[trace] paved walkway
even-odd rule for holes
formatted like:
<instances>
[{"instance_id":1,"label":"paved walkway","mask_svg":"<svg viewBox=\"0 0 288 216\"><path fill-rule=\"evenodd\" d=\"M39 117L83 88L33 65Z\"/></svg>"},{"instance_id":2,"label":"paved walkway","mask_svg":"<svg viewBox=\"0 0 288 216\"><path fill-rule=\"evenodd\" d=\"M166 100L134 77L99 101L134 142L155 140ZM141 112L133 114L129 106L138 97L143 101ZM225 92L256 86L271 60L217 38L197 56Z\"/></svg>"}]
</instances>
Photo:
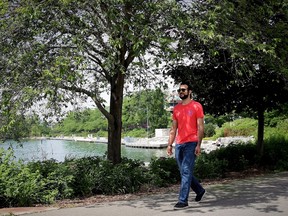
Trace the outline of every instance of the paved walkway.
<instances>
[{"instance_id":1,"label":"paved walkway","mask_svg":"<svg viewBox=\"0 0 288 216\"><path fill-rule=\"evenodd\" d=\"M147 196L136 200L124 201L119 201L103 203L97 203L84 207L67 208L59 209L31 208L0 209L0 215L19 215L23 214L33 216L119 216L162 216L167 215L176 216L189 215L198 216L202 215L209 216L221 216L225 215L238 216L242 215L245 216L288 216L288 172L253 178L249 178L242 180L236 180L229 183L210 185L205 185L207 192L202 203L190 202L188 209L174 211L173 207L177 200L178 194L174 192ZM191 192L190 199L194 198L194 194Z\"/></svg>"}]
</instances>

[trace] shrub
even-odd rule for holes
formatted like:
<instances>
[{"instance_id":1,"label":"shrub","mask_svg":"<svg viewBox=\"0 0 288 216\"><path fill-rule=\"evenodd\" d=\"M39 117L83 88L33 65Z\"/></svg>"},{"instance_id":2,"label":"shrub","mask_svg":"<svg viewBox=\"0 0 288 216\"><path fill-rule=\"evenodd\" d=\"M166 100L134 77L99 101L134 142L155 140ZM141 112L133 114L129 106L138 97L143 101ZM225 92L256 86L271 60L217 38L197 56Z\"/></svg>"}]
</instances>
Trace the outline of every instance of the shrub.
<instances>
[{"instance_id":1,"label":"shrub","mask_svg":"<svg viewBox=\"0 0 288 216\"><path fill-rule=\"evenodd\" d=\"M156 186L161 187L167 186L169 184L173 184L179 181L180 181L180 176L177 163L175 159L176 158L166 158L163 157L159 158L152 158L152 159L149 165L149 173L148 171L149 179L149 183Z\"/></svg>"},{"instance_id":2,"label":"shrub","mask_svg":"<svg viewBox=\"0 0 288 216\"><path fill-rule=\"evenodd\" d=\"M86 158L72 159L66 159L64 163L67 167L69 167L71 174L73 174L73 178L69 185L73 190L74 194L72 194L76 197L80 197L92 195L95 188L95 184L98 170L99 170L99 165L102 159L103 158L97 157L84 157Z\"/></svg>"},{"instance_id":3,"label":"shrub","mask_svg":"<svg viewBox=\"0 0 288 216\"><path fill-rule=\"evenodd\" d=\"M240 118L242 119L237 119L231 122L227 122L223 124L221 128L217 128L216 130L216 134L212 137L214 138L232 136L256 136L257 132L257 120L248 118Z\"/></svg>"},{"instance_id":4,"label":"shrub","mask_svg":"<svg viewBox=\"0 0 288 216\"><path fill-rule=\"evenodd\" d=\"M216 128L214 124L210 123L206 124L205 125L205 137L211 137L215 134L215 130Z\"/></svg>"},{"instance_id":5,"label":"shrub","mask_svg":"<svg viewBox=\"0 0 288 216\"><path fill-rule=\"evenodd\" d=\"M73 188L71 188L70 183L72 182L73 176L72 172L69 169L69 167L62 163L60 163L53 159L50 160L31 162L28 165L32 172L37 172L41 175L42 183L42 187L39 193L42 203L52 203L56 201L54 200L66 198L71 198L73 193Z\"/></svg>"},{"instance_id":6,"label":"shrub","mask_svg":"<svg viewBox=\"0 0 288 216\"><path fill-rule=\"evenodd\" d=\"M276 136L283 137L281 136L285 137L287 140L288 138L288 132L287 134L288 128L288 119L286 119L282 121L277 121L276 127L265 127L265 139L269 140L271 136L273 140Z\"/></svg>"},{"instance_id":7,"label":"shrub","mask_svg":"<svg viewBox=\"0 0 288 216\"><path fill-rule=\"evenodd\" d=\"M209 179L220 178L224 177L227 167L228 162L224 159L225 160L219 160L213 152L209 154L204 153L199 156L196 160L194 172L194 175L198 177L200 179Z\"/></svg>"},{"instance_id":8,"label":"shrub","mask_svg":"<svg viewBox=\"0 0 288 216\"><path fill-rule=\"evenodd\" d=\"M261 159L260 165L266 168L266 169L284 171L284 170L288 170L288 156L287 158L288 152L288 138L283 135L275 135L264 140L264 151L263 155Z\"/></svg>"},{"instance_id":9,"label":"shrub","mask_svg":"<svg viewBox=\"0 0 288 216\"><path fill-rule=\"evenodd\" d=\"M122 158L121 164L113 165L111 162L106 160L102 160L99 165L99 169L96 176L95 181L95 189L94 193L109 194L118 194L133 193L139 190L142 184L145 183L145 178L144 171L145 171L143 162L136 160L129 159L125 158Z\"/></svg>"},{"instance_id":10,"label":"shrub","mask_svg":"<svg viewBox=\"0 0 288 216\"><path fill-rule=\"evenodd\" d=\"M38 171L34 172L26 166L24 164L22 161L14 161L14 155L12 150L6 151L0 148L0 191L1 207L10 206L29 206L35 203L40 203L44 200L40 193L43 188L43 182L41 178L41 175Z\"/></svg>"},{"instance_id":11,"label":"shrub","mask_svg":"<svg viewBox=\"0 0 288 216\"><path fill-rule=\"evenodd\" d=\"M215 133L212 138L213 139L215 140L216 139L220 137L224 137L224 130L221 126L221 128L217 128L215 129Z\"/></svg>"},{"instance_id":12,"label":"shrub","mask_svg":"<svg viewBox=\"0 0 288 216\"><path fill-rule=\"evenodd\" d=\"M224 148L219 148L221 149L216 150L212 153L211 154L211 158L214 153L215 160L216 158L220 160L224 160L227 162L226 167L226 171L230 172L231 171L242 171L256 164L257 156L256 158L257 152L255 144L249 144L231 144Z\"/></svg>"}]
</instances>

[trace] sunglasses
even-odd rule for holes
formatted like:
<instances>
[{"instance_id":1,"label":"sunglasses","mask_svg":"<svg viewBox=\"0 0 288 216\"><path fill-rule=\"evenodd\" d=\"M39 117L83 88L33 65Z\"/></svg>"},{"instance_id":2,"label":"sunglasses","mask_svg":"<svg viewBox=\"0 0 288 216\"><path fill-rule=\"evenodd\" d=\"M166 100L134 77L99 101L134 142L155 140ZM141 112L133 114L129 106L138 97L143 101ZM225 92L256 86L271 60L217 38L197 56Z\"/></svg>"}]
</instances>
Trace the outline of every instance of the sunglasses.
<instances>
[{"instance_id":1,"label":"sunglasses","mask_svg":"<svg viewBox=\"0 0 288 216\"><path fill-rule=\"evenodd\" d=\"M177 90L178 93L183 92L184 92L188 89L183 88L181 88Z\"/></svg>"}]
</instances>

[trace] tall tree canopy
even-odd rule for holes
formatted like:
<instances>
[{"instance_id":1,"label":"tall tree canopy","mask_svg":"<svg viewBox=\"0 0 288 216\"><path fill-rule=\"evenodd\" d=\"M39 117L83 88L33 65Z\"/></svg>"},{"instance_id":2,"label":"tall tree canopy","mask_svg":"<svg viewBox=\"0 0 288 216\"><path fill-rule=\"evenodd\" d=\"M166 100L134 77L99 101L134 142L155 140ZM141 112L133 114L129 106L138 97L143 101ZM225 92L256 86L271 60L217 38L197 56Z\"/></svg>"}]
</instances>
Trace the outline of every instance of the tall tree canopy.
<instances>
[{"instance_id":1,"label":"tall tree canopy","mask_svg":"<svg viewBox=\"0 0 288 216\"><path fill-rule=\"evenodd\" d=\"M288 30L288 6L286 1L250 1L240 0L236 1L198 1L194 8L198 8L191 16L195 17L198 12L201 19L201 26L199 29L199 34L189 31L185 31L188 43L186 45L187 52L189 57L195 59L195 55L199 61L194 62L188 66L186 65L174 68L170 71L172 75L176 80L189 79L193 82L195 97L205 105L205 110L210 113L218 115L233 112L240 113L244 111L258 116L258 149L261 154L263 150L264 120L264 111L278 108L282 104L288 102L288 72L287 64ZM198 37L198 35L203 35L203 37Z\"/></svg>"},{"instance_id":2,"label":"tall tree canopy","mask_svg":"<svg viewBox=\"0 0 288 216\"><path fill-rule=\"evenodd\" d=\"M20 110L24 111L28 108L42 99L48 100L48 107L58 110L75 96L91 98L98 108L108 120L109 133L108 138L108 159L115 163L121 162L121 141L123 90L129 83L138 82L145 84L149 78L155 76L155 71L150 71L148 66L159 65L159 58L175 57L173 43L178 37L177 27L183 26L182 15L183 11L179 2L168 0L141 0L137 1L131 0L0 0L0 48L2 52L0 59L0 65L1 75L0 88L2 92L1 113L10 116L8 123L13 123L13 113ZM106 110L103 105L104 100L99 96L104 90L110 94L110 110ZM157 56L154 63L152 56Z\"/></svg>"}]
</instances>

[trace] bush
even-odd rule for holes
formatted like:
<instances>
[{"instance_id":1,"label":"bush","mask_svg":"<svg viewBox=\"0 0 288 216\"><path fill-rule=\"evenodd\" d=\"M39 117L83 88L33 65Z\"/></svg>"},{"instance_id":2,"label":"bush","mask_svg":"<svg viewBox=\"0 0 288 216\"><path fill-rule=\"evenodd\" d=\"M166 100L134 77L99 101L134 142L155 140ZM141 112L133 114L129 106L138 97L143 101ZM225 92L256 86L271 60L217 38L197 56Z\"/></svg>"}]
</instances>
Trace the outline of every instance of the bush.
<instances>
[{"instance_id":1,"label":"bush","mask_svg":"<svg viewBox=\"0 0 288 216\"><path fill-rule=\"evenodd\" d=\"M50 203L51 199L54 200L54 191L50 190L46 190L45 186L46 186L39 171L38 170L34 171L32 170L21 161L14 161L13 151L10 150L5 152L3 149L0 149L0 193L1 207L14 206L30 206L37 203ZM45 191L45 196L43 196L43 191ZM46 199L49 197L49 200Z\"/></svg>"},{"instance_id":2,"label":"bush","mask_svg":"<svg viewBox=\"0 0 288 216\"><path fill-rule=\"evenodd\" d=\"M226 176L227 172L235 172L243 171L250 168L255 166L257 163L257 157L256 146L253 144L231 144L225 148L221 148L213 151L208 154L204 153L199 156L196 161L194 173L198 178L203 179L215 179L222 178Z\"/></svg>"},{"instance_id":3,"label":"bush","mask_svg":"<svg viewBox=\"0 0 288 216\"><path fill-rule=\"evenodd\" d=\"M257 120L248 118L240 118L242 119L237 119L231 122L227 122L223 124L221 128L217 128L215 131L217 133L212 137L215 139L219 137L238 136L255 136L256 138L257 132Z\"/></svg>"},{"instance_id":4,"label":"bush","mask_svg":"<svg viewBox=\"0 0 288 216\"><path fill-rule=\"evenodd\" d=\"M265 139L269 139L268 140L271 138L273 139L278 136L278 137L282 137L282 136L288 139L288 132L287 134L288 128L288 119L286 119L282 121L277 121L277 123L275 127L265 127Z\"/></svg>"},{"instance_id":5,"label":"bush","mask_svg":"<svg viewBox=\"0 0 288 216\"><path fill-rule=\"evenodd\" d=\"M224 177L227 169L228 163L225 159L223 160L218 160L220 159L216 158L216 154L213 154L213 152L209 154L204 153L199 156L196 160L194 172L194 175L198 177L196 178L203 179L212 179L216 178L216 179Z\"/></svg>"},{"instance_id":6,"label":"bush","mask_svg":"<svg viewBox=\"0 0 288 216\"><path fill-rule=\"evenodd\" d=\"M242 171L256 164L257 160L257 154L256 145L254 144L231 144L227 146L228 147L218 149L211 153L210 157L217 159L221 161L226 161L225 164L225 168L227 172L238 171Z\"/></svg>"},{"instance_id":7,"label":"bush","mask_svg":"<svg viewBox=\"0 0 288 216\"><path fill-rule=\"evenodd\" d=\"M73 178L69 185L73 190L74 194L72 195L75 197L80 197L92 195L95 188L95 184L97 176L97 172L99 171L100 161L101 163L102 158L98 157L84 157L86 158L72 159L66 159L64 163L66 165L65 166L69 167L71 174L73 174Z\"/></svg>"},{"instance_id":8,"label":"bush","mask_svg":"<svg viewBox=\"0 0 288 216\"><path fill-rule=\"evenodd\" d=\"M39 194L41 198L41 202L48 203L52 203L58 199L71 198L73 193L73 188L70 187L70 183L72 182L73 178L73 173L70 171L68 166L66 166L62 163L60 163L53 159L49 160L32 162L28 163L29 169L33 172L37 172L41 175L42 183L42 188Z\"/></svg>"},{"instance_id":9,"label":"bush","mask_svg":"<svg viewBox=\"0 0 288 216\"><path fill-rule=\"evenodd\" d=\"M210 123L206 124L205 125L205 137L213 137L211 136L215 135L215 131L216 127L214 124Z\"/></svg>"},{"instance_id":10,"label":"bush","mask_svg":"<svg viewBox=\"0 0 288 216\"><path fill-rule=\"evenodd\" d=\"M168 185L169 184L173 184L179 181L180 181L180 176L178 166L176 161L175 158L166 158L162 157L164 158L152 158L151 162L149 165L149 173L148 171L149 178L148 183L159 187L163 187Z\"/></svg>"},{"instance_id":11,"label":"bush","mask_svg":"<svg viewBox=\"0 0 288 216\"><path fill-rule=\"evenodd\" d=\"M288 138L283 135L274 135L276 136L271 136L271 137L264 140L264 152L262 157L261 158L260 165L267 169L272 170L276 170L281 171L288 170L288 156L287 158L288 152Z\"/></svg>"},{"instance_id":12,"label":"bush","mask_svg":"<svg viewBox=\"0 0 288 216\"><path fill-rule=\"evenodd\" d=\"M145 183L145 177L144 173L145 171L143 162L136 160L129 159L123 158L120 164L114 165L109 161L103 159L100 163L95 180L95 189L94 193L109 194L113 195L114 194L118 194L133 193L139 190L142 184Z\"/></svg>"}]
</instances>

